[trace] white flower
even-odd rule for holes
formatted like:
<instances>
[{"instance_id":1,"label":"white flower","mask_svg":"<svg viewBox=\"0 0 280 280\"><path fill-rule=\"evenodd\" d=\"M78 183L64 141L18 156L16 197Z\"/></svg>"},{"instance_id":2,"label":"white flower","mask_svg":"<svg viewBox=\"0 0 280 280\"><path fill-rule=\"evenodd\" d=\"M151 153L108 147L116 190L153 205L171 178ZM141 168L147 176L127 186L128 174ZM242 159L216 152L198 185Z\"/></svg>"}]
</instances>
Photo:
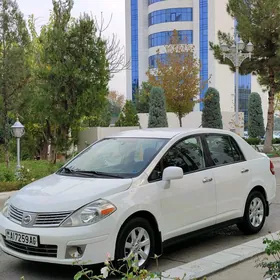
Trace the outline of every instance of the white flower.
<instances>
[{"instance_id":1,"label":"white flower","mask_svg":"<svg viewBox=\"0 0 280 280\"><path fill-rule=\"evenodd\" d=\"M103 277L103 278L107 278L109 273L109 268L108 267L104 267L101 269L101 273Z\"/></svg>"},{"instance_id":2,"label":"white flower","mask_svg":"<svg viewBox=\"0 0 280 280\"><path fill-rule=\"evenodd\" d=\"M28 170L27 168L27 172L30 172L29 168Z\"/></svg>"}]
</instances>

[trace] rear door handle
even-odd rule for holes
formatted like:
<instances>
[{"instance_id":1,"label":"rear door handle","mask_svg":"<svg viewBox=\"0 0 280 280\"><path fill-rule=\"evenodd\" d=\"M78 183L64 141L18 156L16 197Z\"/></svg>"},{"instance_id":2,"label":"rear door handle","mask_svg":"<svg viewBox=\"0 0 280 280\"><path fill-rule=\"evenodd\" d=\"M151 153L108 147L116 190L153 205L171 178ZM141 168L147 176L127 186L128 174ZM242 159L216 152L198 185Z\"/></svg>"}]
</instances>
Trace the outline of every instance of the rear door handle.
<instances>
[{"instance_id":1,"label":"rear door handle","mask_svg":"<svg viewBox=\"0 0 280 280\"><path fill-rule=\"evenodd\" d=\"M242 168L241 173L245 173L249 172L249 169L243 169Z\"/></svg>"},{"instance_id":2,"label":"rear door handle","mask_svg":"<svg viewBox=\"0 0 280 280\"><path fill-rule=\"evenodd\" d=\"M203 183L207 183L212 181L214 179L210 178L204 178L203 181Z\"/></svg>"}]
</instances>

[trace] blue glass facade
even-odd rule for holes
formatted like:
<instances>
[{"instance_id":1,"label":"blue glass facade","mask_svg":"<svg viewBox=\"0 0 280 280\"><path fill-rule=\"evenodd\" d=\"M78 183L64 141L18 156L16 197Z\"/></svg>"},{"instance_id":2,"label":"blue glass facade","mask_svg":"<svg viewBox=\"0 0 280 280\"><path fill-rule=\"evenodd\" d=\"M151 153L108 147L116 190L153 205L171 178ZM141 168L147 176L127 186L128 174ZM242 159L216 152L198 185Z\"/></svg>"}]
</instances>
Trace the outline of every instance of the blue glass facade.
<instances>
[{"instance_id":1,"label":"blue glass facade","mask_svg":"<svg viewBox=\"0 0 280 280\"><path fill-rule=\"evenodd\" d=\"M158 46L166 45L170 43L173 33L173 31L163 31L165 32L160 32L152 34L149 36L148 43L149 48L153 47ZM185 43L192 44L193 42L193 31L191 30L179 30L178 33L180 43Z\"/></svg>"},{"instance_id":2,"label":"blue glass facade","mask_svg":"<svg viewBox=\"0 0 280 280\"><path fill-rule=\"evenodd\" d=\"M155 54L157 55L150 56L149 59L149 68L157 68L157 60L160 60L162 62L166 62L167 58L167 55L165 54Z\"/></svg>"},{"instance_id":3,"label":"blue glass facade","mask_svg":"<svg viewBox=\"0 0 280 280\"><path fill-rule=\"evenodd\" d=\"M131 57L132 77L132 97L134 100L135 93L139 85L139 73L138 64L139 60L138 51L138 0L131 0Z\"/></svg>"},{"instance_id":4,"label":"blue glass facade","mask_svg":"<svg viewBox=\"0 0 280 280\"><path fill-rule=\"evenodd\" d=\"M165 1L167 0L149 0L148 3L148 5L150 5L158 2Z\"/></svg>"},{"instance_id":5,"label":"blue glass facade","mask_svg":"<svg viewBox=\"0 0 280 280\"><path fill-rule=\"evenodd\" d=\"M167 9L155 11L149 14L148 18L149 24L149 26L162 23L171 22L189 21L193 21L193 9L191 8L170 8L172 9Z\"/></svg>"},{"instance_id":6,"label":"blue glass facade","mask_svg":"<svg viewBox=\"0 0 280 280\"><path fill-rule=\"evenodd\" d=\"M200 75L202 80L202 82L204 82L208 80L208 52L209 48L208 37L208 0L199 0L200 2L200 51L201 71ZM202 91L201 91L200 96L201 100L204 96L208 88L208 82ZM204 105L202 101L200 104L200 110L202 110Z\"/></svg>"},{"instance_id":7,"label":"blue glass facade","mask_svg":"<svg viewBox=\"0 0 280 280\"><path fill-rule=\"evenodd\" d=\"M159 54L153 55L149 57L149 68L157 68L157 60L159 60L164 63L168 63L168 58L166 53L162 53L164 54ZM188 54L186 53L181 53L179 54L178 52L177 57L180 56L181 56L181 59L184 60Z\"/></svg>"},{"instance_id":8,"label":"blue glass facade","mask_svg":"<svg viewBox=\"0 0 280 280\"><path fill-rule=\"evenodd\" d=\"M238 86L239 96L239 112L243 112L244 114L244 129L247 130L248 128L248 112L249 96L251 92L251 84L252 78L251 74L243 75L239 74ZM234 81L236 86L236 73L234 76ZM237 23L235 19L234 21L234 25L236 29L236 27Z\"/></svg>"}]
</instances>

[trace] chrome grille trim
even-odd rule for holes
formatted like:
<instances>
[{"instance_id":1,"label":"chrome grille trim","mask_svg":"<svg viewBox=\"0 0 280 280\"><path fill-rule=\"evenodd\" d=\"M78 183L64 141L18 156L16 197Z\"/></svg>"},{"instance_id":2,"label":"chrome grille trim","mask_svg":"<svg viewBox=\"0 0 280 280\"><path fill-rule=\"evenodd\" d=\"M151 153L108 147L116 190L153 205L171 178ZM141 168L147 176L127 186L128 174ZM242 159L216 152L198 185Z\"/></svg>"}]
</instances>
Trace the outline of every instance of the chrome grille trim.
<instances>
[{"instance_id":1,"label":"chrome grille trim","mask_svg":"<svg viewBox=\"0 0 280 280\"><path fill-rule=\"evenodd\" d=\"M23 215L24 212L18 209L11 205L10 205L8 213L10 219L16 223L21 224L22 221Z\"/></svg>"},{"instance_id":2,"label":"chrome grille trim","mask_svg":"<svg viewBox=\"0 0 280 280\"><path fill-rule=\"evenodd\" d=\"M30 214L35 215L35 219L32 226L35 227L57 227L69 217L73 212L68 211L48 213L42 213L44 212L37 213L20 210L12 205L10 205L9 210L8 216L10 220L18 224L21 224L24 214Z\"/></svg>"},{"instance_id":3,"label":"chrome grille trim","mask_svg":"<svg viewBox=\"0 0 280 280\"><path fill-rule=\"evenodd\" d=\"M35 221L34 226L38 226L42 227L47 226L58 226L66 219L71 215L71 212L61 212L59 213L43 213L37 214L36 220Z\"/></svg>"}]
</instances>

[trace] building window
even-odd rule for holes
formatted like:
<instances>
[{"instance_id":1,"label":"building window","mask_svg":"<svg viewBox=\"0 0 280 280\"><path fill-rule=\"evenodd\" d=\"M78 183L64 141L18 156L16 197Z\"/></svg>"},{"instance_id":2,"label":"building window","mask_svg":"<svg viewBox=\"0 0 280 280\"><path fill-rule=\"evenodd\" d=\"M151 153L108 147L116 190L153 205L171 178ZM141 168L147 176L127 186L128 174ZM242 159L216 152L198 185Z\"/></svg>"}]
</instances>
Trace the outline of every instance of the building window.
<instances>
[{"instance_id":1,"label":"building window","mask_svg":"<svg viewBox=\"0 0 280 280\"><path fill-rule=\"evenodd\" d=\"M149 57L149 68L157 68L157 61L160 60L160 62L164 63L165 64L171 64L167 61L171 58L169 58L167 53L162 53L164 54L159 54L153 55ZM181 57L179 58L183 61L189 54L187 53L178 53L176 54Z\"/></svg>"},{"instance_id":2,"label":"building window","mask_svg":"<svg viewBox=\"0 0 280 280\"><path fill-rule=\"evenodd\" d=\"M167 9L155 11L149 14L148 18L149 22L149 26L162 23L169 22L189 21L193 21L193 9L191 8L170 8L172 9Z\"/></svg>"},{"instance_id":3,"label":"building window","mask_svg":"<svg viewBox=\"0 0 280 280\"><path fill-rule=\"evenodd\" d=\"M149 0L148 3L148 5L150 5L158 2L165 1L167 0Z\"/></svg>"},{"instance_id":4,"label":"building window","mask_svg":"<svg viewBox=\"0 0 280 280\"><path fill-rule=\"evenodd\" d=\"M200 54L201 70L200 74L202 81L203 85L208 79L208 52L209 48L208 43L208 0L200 0ZM208 88L208 82L203 89L202 89L200 94L200 98L203 99L206 92ZM200 110L204 109L203 108L203 102L201 102L200 105Z\"/></svg>"},{"instance_id":5,"label":"building window","mask_svg":"<svg viewBox=\"0 0 280 280\"><path fill-rule=\"evenodd\" d=\"M139 60L138 53L138 0L131 0L131 58L132 78L132 96L133 100L139 85L139 73L138 64Z\"/></svg>"},{"instance_id":6,"label":"building window","mask_svg":"<svg viewBox=\"0 0 280 280\"><path fill-rule=\"evenodd\" d=\"M149 57L149 68L157 68L157 61L159 60L164 63L166 63L167 58L167 54L165 52L164 54L160 54L154 55Z\"/></svg>"},{"instance_id":7,"label":"building window","mask_svg":"<svg viewBox=\"0 0 280 280\"><path fill-rule=\"evenodd\" d=\"M163 31L165 32L160 32L152 34L149 36L148 45L149 43L149 48L159 46L166 45L170 43L173 35L173 31ZM178 30L179 43L192 44L193 44L193 31L191 30L180 30L179 32Z\"/></svg>"}]
</instances>

